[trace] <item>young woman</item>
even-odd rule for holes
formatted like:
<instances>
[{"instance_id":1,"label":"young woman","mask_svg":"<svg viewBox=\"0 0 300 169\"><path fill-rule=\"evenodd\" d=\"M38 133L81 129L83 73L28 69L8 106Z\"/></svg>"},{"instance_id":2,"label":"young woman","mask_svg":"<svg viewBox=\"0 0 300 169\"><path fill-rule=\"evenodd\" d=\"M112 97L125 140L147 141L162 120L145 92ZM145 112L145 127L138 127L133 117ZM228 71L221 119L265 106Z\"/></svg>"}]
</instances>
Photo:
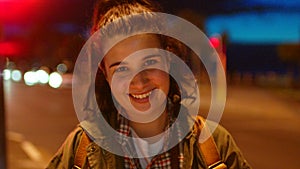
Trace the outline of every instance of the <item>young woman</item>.
<instances>
[{"instance_id":1,"label":"young woman","mask_svg":"<svg viewBox=\"0 0 300 169\"><path fill-rule=\"evenodd\" d=\"M139 33L134 32L150 26L159 29L162 23L156 23L149 18L154 17L152 12L159 12L160 8L152 2L145 0L102 0L96 6L94 16L94 26L92 31L100 42L93 43L94 47L104 55L98 66L96 81L90 80L89 84L95 82L95 93L100 112L88 106L84 109L92 113L81 119L81 123L68 137L63 145L52 159L47 168L156 168L227 168L236 168L243 169L250 168L239 149L228 132L219 125L205 142L198 142L201 132L207 132L201 117L191 115L189 105L182 102L189 99L196 100L196 96L184 86L193 85L193 81L181 65L172 57L172 53L183 59L187 57L186 49L180 43L169 37L149 32ZM131 16L140 15L145 19L150 19L148 24L139 24L139 18L131 20ZM85 105L89 105L89 101L85 101ZM207 125L214 124L207 121ZM105 122L101 121L102 116ZM117 38L122 40L113 40Z\"/></svg>"}]
</instances>

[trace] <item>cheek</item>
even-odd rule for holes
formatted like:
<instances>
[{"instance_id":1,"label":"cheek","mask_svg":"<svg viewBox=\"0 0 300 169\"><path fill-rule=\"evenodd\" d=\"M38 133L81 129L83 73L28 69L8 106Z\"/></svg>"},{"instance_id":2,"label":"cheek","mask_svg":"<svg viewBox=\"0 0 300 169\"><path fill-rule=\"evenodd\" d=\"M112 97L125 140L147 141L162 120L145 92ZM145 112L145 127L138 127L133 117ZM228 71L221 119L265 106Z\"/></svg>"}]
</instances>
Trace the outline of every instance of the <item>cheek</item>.
<instances>
[{"instance_id":1,"label":"cheek","mask_svg":"<svg viewBox=\"0 0 300 169\"><path fill-rule=\"evenodd\" d=\"M169 74L166 73L161 71L159 71L155 73L156 74L152 76L153 78L152 77L152 82L158 86L165 94L168 94L169 90L170 82Z\"/></svg>"},{"instance_id":2,"label":"cheek","mask_svg":"<svg viewBox=\"0 0 300 169\"><path fill-rule=\"evenodd\" d=\"M128 98L127 91L128 85L126 86L127 83L121 80L120 81L118 80L114 80L109 83L112 95L116 102L124 107L128 106Z\"/></svg>"},{"instance_id":3,"label":"cheek","mask_svg":"<svg viewBox=\"0 0 300 169\"><path fill-rule=\"evenodd\" d=\"M108 79L110 87L115 97L119 97L117 96L120 95L126 94L129 87L129 83L127 79L114 78L109 80Z\"/></svg>"}]
</instances>

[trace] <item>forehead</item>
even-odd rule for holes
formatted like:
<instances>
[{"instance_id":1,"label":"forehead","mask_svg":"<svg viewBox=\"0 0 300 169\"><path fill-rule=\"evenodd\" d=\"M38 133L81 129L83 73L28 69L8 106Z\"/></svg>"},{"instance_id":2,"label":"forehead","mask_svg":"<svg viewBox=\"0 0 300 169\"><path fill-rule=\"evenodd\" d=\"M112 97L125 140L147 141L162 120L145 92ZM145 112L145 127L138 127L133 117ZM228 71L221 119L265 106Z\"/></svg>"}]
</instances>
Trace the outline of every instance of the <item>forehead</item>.
<instances>
[{"instance_id":1,"label":"forehead","mask_svg":"<svg viewBox=\"0 0 300 169\"><path fill-rule=\"evenodd\" d=\"M135 52L139 50L150 48L161 48L161 43L157 35L153 35L148 34L144 35L136 35L128 38L120 42L111 48L104 58L104 62L112 62L116 60L122 60L134 52Z\"/></svg>"}]
</instances>

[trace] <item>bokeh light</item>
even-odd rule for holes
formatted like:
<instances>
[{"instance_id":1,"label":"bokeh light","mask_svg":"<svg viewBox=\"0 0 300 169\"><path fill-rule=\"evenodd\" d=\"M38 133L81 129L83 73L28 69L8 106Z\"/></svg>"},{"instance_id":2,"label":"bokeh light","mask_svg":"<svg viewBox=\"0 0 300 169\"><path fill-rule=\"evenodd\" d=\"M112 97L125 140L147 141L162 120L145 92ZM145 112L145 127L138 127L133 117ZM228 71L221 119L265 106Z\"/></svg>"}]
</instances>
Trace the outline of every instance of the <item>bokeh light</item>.
<instances>
[{"instance_id":1,"label":"bokeh light","mask_svg":"<svg viewBox=\"0 0 300 169\"><path fill-rule=\"evenodd\" d=\"M50 74L49 81L49 85L53 88L59 88L61 85L63 81L62 77L58 72L54 72Z\"/></svg>"},{"instance_id":2,"label":"bokeh light","mask_svg":"<svg viewBox=\"0 0 300 169\"><path fill-rule=\"evenodd\" d=\"M11 71L8 69L4 69L3 72L3 79L6 80L10 80L11 76Z\"/></svg>"},{"instance_id":3,"label":"bokeh light","mask_svg":"<svg viewBox=\"0 0 300 169\"><path fill-rule=\"evenodd\" d=\"M18 82L22 80L22 72L19 70L13 70L11 74L11 79L16 82Z\"/></svg>"},{"instance_id":4,"label":"bokeh light","mask_svg":"<svg viewBox=\"0 0 300 169\"><path fill-rule=\"evenodd\" d=\"M45 70L41 70L41 69L37 71L36 74L36 75L38 78L39 83L43 84L47 84L49 81L49 75Z\"/></svg>"},{"instance_id":5,"label":"bokeh light","mask_svg":"<svg viewBox=\"0 0 300 169\"><path fill-rule=\"evenodd\" d=\"M57 66L57 71L62 74L66 73L68 69L66 64L62 63Z\"/></svg>"},{"instance_id":6,"label":"bokeh light","mask_svg":"<svg viewBox=\"0 0 300 169\"><path fill-rule=\"evenodd\" d=\"M31 86L36 85L34 84L38 83L39 80L37 75L36 72L32 71L29 71L25 73L24 76L24 81L26 85Z\"/></svg>"}]
</instances>

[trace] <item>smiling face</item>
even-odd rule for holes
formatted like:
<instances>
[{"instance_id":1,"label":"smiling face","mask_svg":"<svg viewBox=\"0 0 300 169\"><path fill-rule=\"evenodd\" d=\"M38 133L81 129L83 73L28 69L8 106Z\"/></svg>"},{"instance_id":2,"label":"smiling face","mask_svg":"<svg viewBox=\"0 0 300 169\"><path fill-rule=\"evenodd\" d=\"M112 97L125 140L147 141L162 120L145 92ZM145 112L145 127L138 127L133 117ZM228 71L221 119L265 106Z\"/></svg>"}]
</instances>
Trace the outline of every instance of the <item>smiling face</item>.
<instances>
[{"instance_id":1,"label":"smiling face","mask_svg":"<svg viewBox=\"0 0 300 169\"><path fill-rule=\"evenodd\" d=\"M145 112L149 110L153 111L157 110L156 107L160 107L166 103L166 98L168 94L170 85L168 72L169 68L168 57L163 55L158 50L161 46L158 37L154 35L135 35L135 36L127 38L116 45L110 50L104 58L104 71L108 82L111 88L113 96L114 96L119 104L127 111L132 111L132 107L141 112Z\"/></svg>"}]
</instances>

